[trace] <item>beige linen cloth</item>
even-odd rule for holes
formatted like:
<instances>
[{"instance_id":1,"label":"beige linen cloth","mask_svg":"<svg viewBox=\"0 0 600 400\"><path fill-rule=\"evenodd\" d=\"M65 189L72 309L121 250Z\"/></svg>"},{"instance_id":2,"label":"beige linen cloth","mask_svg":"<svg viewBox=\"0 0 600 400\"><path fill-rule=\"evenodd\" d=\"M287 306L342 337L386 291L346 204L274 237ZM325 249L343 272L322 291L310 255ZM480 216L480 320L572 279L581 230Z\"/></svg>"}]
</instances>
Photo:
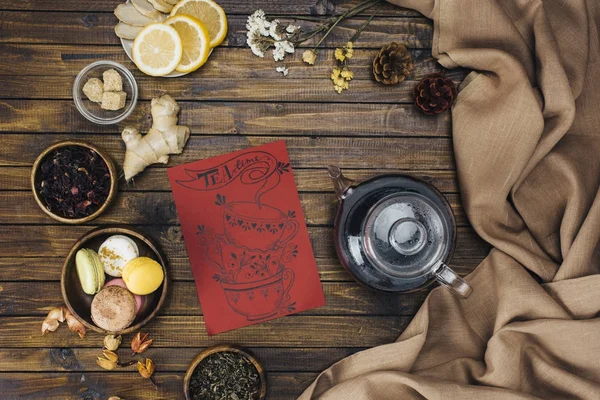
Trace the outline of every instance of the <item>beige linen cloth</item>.
<instances>
[{"instance_id":1,"label":"beige linen cloth","mask_svg":"<svg viewBox=\"0 0 600 400\"><path fill-rule=\"evenodd\" d=\"M395 0L395 4L416 9L434 21L433 55L447 68L461 66L474 70L462 84L452 113L454 148L464 208L477 233L495 248L467 279L475 290L469 300L462 300L442 287L433 290L408 328L396 342L358 353L341 361L324 371L299 399L373 400L438 399L600 399L600 69L600 0Z\"/></svg>"}]
</instances>

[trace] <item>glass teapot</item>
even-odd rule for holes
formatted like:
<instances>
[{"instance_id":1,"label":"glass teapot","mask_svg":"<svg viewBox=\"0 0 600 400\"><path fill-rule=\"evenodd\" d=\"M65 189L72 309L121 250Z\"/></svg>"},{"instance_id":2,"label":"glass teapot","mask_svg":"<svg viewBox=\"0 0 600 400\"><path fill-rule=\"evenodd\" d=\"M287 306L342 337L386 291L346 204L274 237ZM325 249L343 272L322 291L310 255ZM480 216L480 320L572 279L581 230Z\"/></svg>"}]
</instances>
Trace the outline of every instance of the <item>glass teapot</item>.
<instances>
[{"instance_id":1,"label":"glass teapot","mask_svg":"<svg viewBox=\"0 0 600 400\"><path fill-rule=\"evenodd\" d=\"M430 184L407 175L393 174L380 175L358 184L345 177L337 166L328 166L328 174L332 181L339 203L339 208L335 221L335 246L341 263L357 281L373 289L390 293L405 293L421 289L436 281L446 286L455 293L466 298L472 293L472 287L445 264L452 258L456 238L456 223L450 206L442 194Z\"/></svg>"}]
</instances>

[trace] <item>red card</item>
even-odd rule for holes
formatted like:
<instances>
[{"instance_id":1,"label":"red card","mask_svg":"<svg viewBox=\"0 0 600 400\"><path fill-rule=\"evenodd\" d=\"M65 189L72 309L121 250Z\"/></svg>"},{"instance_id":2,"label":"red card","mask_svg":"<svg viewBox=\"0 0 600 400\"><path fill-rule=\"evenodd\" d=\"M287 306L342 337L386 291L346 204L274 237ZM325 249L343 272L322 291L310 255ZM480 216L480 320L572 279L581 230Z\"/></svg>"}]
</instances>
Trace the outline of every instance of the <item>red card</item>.
<instances>
[{"instance_id":1,"label":"red card","mask_svg":"<svg viewBox=\"0 0 600 400\"><path fill-rule=\"evenodd\" d=\"M170 168L168 174L208 333L210 335L269 320L324 305L325 301L285 143L280 141L262 146Z\"/></svg>"}]
</instances>

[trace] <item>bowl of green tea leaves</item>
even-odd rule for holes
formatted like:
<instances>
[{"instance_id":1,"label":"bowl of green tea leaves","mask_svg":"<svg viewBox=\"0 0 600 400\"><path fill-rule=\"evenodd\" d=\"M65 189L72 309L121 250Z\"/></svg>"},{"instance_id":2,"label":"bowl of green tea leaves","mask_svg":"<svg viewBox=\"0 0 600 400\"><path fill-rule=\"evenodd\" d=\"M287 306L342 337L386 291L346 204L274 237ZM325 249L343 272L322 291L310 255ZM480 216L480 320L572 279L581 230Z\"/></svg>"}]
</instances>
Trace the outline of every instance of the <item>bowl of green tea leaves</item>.
<instances>
[{"instance_id":1,"label":"bowl of green tea leaves","mask_svg":"<svg viewBox=\"0 0 600 400\"><path fill-rule=\"evenodd\" d=\"M184 379L184 392L187 400L215 400L219 399L244 400L263 400L266 395L266 379L263 367L253 355L243 348L232 345L218 345L206 349L197 356L189 367Z\"/></svg>"}]
</instances>

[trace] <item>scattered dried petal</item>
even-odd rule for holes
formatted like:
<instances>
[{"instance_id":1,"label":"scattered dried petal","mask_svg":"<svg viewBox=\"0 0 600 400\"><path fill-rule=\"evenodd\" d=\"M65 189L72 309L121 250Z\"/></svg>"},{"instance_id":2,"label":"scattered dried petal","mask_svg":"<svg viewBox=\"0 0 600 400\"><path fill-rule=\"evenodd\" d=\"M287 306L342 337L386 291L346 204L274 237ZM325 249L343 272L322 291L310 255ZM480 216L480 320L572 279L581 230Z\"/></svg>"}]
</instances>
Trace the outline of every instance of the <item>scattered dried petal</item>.
<instances>
[{"instance_id":1,"label":"scattered dried petal","mask_svg":"<svg viewBox=\"0 0 600 400\"><path fill-rule=\"evenodd\" d=\"M280 72L285 76L287 76L289 72L288 68L284 67L280 67L282 66L276 68L277 73L278 72Z\"/></svg>"},{"instance_id":2,"label":"scattered dried petal","mask_svg":"<svg viewBox=\"0 0 600 400\"><path fill-rule=\"evenodd\" d=\"M143 334L139 331L134 337L132 340L131 344L131 348L134 354L137 353L141 353L145 351L152 343L152 339L148 339L149 335L150 334Z\"/></svg>"},{"instance_id":3,"label":"scattered dried petal","mask_svg":"<svg viewBox=\"0 0 600 400\"><path fill-rule=\"evenodd\" d=\"M105 336L104 341L104 347L108 350L114 351L117 350L120 345L122 341L122 336L120 335L115 337L114 333L109 335Z\"/></svg>"}]
</instances>

